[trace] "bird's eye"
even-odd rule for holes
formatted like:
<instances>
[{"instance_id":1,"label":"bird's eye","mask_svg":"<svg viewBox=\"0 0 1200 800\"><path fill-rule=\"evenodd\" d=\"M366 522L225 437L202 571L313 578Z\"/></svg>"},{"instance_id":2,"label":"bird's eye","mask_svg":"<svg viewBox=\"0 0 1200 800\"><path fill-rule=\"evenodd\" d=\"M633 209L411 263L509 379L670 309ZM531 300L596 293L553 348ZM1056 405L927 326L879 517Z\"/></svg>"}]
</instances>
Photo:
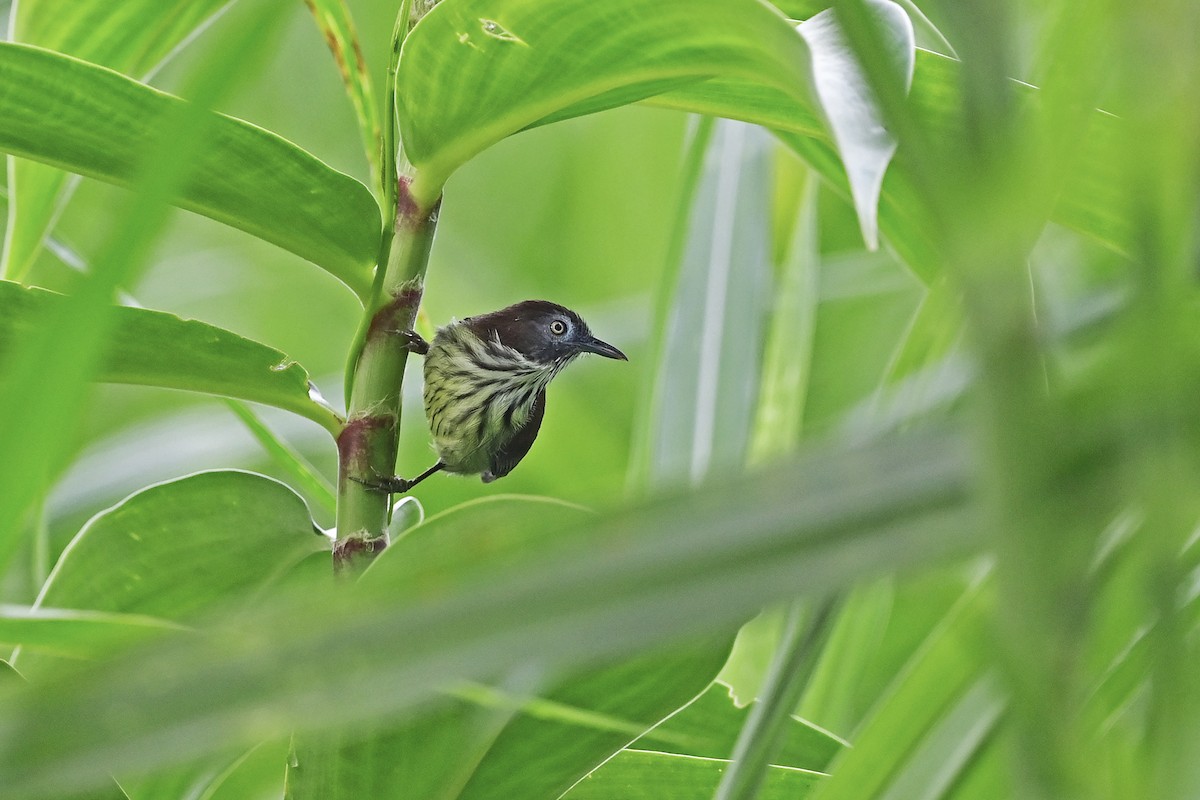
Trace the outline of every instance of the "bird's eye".
<instances>
[{"instance_id":1,"label":"bird's eye","mask_svg":"<svg viewBox=\"0 0 1200 800\"><path fill-rule=\"evenodd\" d=\"M561 320L554 320L550 325L551 332L556 335L563 335L567 329L567 325Z\"/></svg>"}]
</instances>

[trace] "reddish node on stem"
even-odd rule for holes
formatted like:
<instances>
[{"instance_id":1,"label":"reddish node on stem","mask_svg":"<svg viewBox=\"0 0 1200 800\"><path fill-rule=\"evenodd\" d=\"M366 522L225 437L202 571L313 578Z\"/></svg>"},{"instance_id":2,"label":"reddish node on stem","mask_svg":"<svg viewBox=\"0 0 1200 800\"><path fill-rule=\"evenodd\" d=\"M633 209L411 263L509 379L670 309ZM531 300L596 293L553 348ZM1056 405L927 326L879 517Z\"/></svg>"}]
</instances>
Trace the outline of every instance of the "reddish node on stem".
<instances>
[{"instance_id":1,"label":"reddish node on stem","mask_svg":"<svg viewBox=\"0 0 1200 800\"><path fill-rule=\"evenodd\" d=\"M369 457L370 453L370 444L374 434L393 425L395 421L391 415L373 415L349 419L337 439L341 480L345 480L349 474L362 475L367 473L370 467Z\"/></svg>"},{"instance_id":2,"label":"reddish node on stem","mask_svg":"<svg viewBox=\"0 0 1200 800\"><path fill-rule=\"evenodd\" d=\"M377 311L372 317L367 336L368 340L372 340L381 334L408 329L415 318L424 291L420 286L409 283L402 286L393 293L390 300Z\"/></svg>"},{"instance_id":3,"label":"reddish node on stem","mask_svg":"<svg viewBox=\"0 0 1200 800\"><path fill-rule=\"evenodd\" d=\"M396 229L403 227L412 230L428 225L436 224L438 217L441 201L440 195L432 208L427 210L422 208L411 192L412 178L402 175L397 178L396 209Z\"/></svg>"}]
</instances>

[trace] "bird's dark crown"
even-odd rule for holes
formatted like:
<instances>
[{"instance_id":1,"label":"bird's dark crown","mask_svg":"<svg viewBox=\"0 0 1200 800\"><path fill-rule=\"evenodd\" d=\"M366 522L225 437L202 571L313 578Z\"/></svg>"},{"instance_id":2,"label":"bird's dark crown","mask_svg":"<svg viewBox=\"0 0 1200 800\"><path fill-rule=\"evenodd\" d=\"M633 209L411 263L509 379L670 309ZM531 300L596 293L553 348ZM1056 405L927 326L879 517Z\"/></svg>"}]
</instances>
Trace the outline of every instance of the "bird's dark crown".
<instances>
[{"instance_id":1,"label":"bird's dark crown","mask_svg":"<svg viewBox=\"0 0 1200 800\"><path fill-rule=\"evenodd\" d=\"M548 364L561 359L567 359L584 352L592 352L612 358L626 359L619 350L595 338L584 320L575 312L560 305L545 300L526 300L497 311L464 319L462 323L478 337L484 340L498 339L504 345L516 350L532 361Z\"/></svg>"}]
</instances>

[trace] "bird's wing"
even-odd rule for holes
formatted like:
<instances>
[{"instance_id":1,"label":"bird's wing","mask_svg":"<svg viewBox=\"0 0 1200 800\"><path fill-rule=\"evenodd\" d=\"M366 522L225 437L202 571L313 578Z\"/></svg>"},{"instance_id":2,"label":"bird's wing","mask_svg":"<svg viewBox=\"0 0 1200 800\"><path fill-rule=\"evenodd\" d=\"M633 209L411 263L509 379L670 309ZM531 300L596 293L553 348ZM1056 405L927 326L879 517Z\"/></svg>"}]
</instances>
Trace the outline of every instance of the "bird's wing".
<instances>
[{"instance_id":1,"label":"bird's wing","mask_svg":"<svg viewBox=\"0 0 1200 800\"><path fill-rule=\"evenodd\" d=\"M510 440L500 448L493 457L489 472L493 480L505 476L514 469L528 452L536 438L544 415L545 405L545 389L543 388L536 396L529 418Z\"/></svg>"}]
</instances>

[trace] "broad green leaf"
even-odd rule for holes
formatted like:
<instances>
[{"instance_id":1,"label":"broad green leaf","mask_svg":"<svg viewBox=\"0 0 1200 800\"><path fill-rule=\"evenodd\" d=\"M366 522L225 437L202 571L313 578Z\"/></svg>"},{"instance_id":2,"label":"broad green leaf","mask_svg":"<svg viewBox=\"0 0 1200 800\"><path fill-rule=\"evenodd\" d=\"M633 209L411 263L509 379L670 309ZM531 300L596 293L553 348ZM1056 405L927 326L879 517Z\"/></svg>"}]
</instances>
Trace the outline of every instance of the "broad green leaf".
<instances>
[{"instance_id":1,"label":"broad green leaf","mask_svg":"<svg viewBox=\"0 0 1200 800\"><path fill-rule=\"evenodd\" d=\"M128 656L92 666L86 680L51 680L1 697L6 713L0 720L0 768L13 792L31 797L98 782L108 771L145 772L297 728L300 733L359 723L393 721L459 680L489 681L532 663L552 675L642 653L705 634L727 634L765 603L798 595L822 596L876 574L973 554L983 544L976 513L967 493L968 470L958 439L930 431L864 447L812 449L796 461L748 476L726 476L710 485L563 529L522 517L515 540L496 527L484 529L494 542L517 541L519 545L464 564L455 555L408 568L406 581L364 580L352 589L326 581L296 582L238 612L225 629L200 637L167 636ZM51 727L54 738L30 735Z\"/></svg>"},{"instance_id":2,"label":"broad green leaf","mask_svg":"<svg viewBox=\"0 0 1200 800\"><path fill-rule=\"evenodd\" d=\"M289 769L288 798L339 798L411 796L435 800L499 800L512 797L553 800L586 774L707 687L727 656L729 639L722 637L556 677L543 686L534 673L522 678L519 672L491 687L445 687L449 698L413 719L390 729L347 729L337 737L297 738L296 767ZM430 590L420 575L468 571L507 559L531 538L520 522L535 514L543 524L578 525L592 516L580 508L542 499L502 496L465 504L406 532L373 564L363 580L424 592Z\"/></svg>"},{"instance_id":3,"label":"broad green leaf","mask_svg":"<svg viewBox=\"0 0 1200 800\"><path fill-rule=\"evenodd\" d=\"M917 749L906 759L902 769L892 780L886 792L880 796L885 800L936 800L946 795L987 751L994 744L996 729L1007 704L1007 697L995 678L989 675L975 682L922 739Z\"/></svg>"},{"instance_id":4,"label":"broad green leaf","mask_svg":"<svg viewBox=\"0 0 1200 800\"><path fill-rule=\"evenodd\" d=\"M119 307L112 311L117 326L95 379L104 382L135 384L201 392L257 402L289 410L317 422L335 437L341 428L340 419L315 390L304 368L279 351L205 323L147 309ZM30 337L44 333L43 320L65 298L51 292L0 280L0 359Z\"/></svg>"},{"instance_id":5,"label":"broad green leaf","mask_svg":"<svg viewBox=\"0 0 1200 800\"><path fill-rule=\"evenodd\" d=\"M618 754L602 769L582 780L565 795L563 800L709 800L730 762L726 759L702 758L657 752L626 750ZM816 773L786 767L770 766L758 796L758 800L801 800L808 797L822 776Z\"/></svg>"},{"instance_id":6,"label":"broad green leaf","mask_svg":"<svg viewBox=\"0 0 1200 800\"><path fill-rule=\"evenodd\" d=\"M383 147L378 106L353 20L345 0L305 0L329 47L355 112L366 158L371 169L372 188L380 186L380 163Z\"/></svg>"},{"instance_id":7,"label":"broad green leaf","mask_svg":"<svg viewBox=\"0 0 1200 800\"><path fill-rule=\"evenodd\" d=\"M16 3L9 39L53 50L136 77L145 77L186 42L234 0L127 0L115 3L108 0L39 0ZM67 177L61 170L21 159L11 161L9 176L14 189L14 200L0 265L0 276L21 280L31 265L56 214L70 193Z\"/></svg>"},{"instance_id":8,"label":"broad green leaf","mask_svg":"<svg viewBox=\"0 0 1200 800\"><path fill-rule=\"evenodd\" d=\"M733 750L739 731L749 716L754 705L737 706L728 685L716 682L702 694L631 745L629 749L669 753L715 759L727 758ZM779 751L773 761L777 765L823 772L830 762L847 743L800 718L793 717L790 725L786 726Z\"/></svg>"},{"instance_id":9,"label":"broad green leaf","mask_svg":"<svg viewBox=\"0 0 1200 800\"><path fill-rule=\"evenodd\" d=\"M205 113L206 134L190 169L190 177L173 199L175 204L241 229L296 253L329 271L362 296L370 289L370 269L378 248L379 210L368 190L353 179L334 170L288 141L253 125L224 115ZM0 106L7 110L0 118L0 150L111 183L127 185L134 183L148 147L156 141L173 112L183 101L108 70L35 47L0 42Z\"/></svg>"},{"instance_id":10,"label":"broad green leaf","mask_svg":"<svg viewBox=\"0 0 1200 800\"><path fill-rule=\"evenodd\" d=\"M238 598L244 602L277 585L282 577L306 556L327 546L314 532L306 506L291 489L273 480L247 472L218 471L203 473L145 489L92 519L67 547L38 598L36 617L72 612L42 612L41 607L89 609L64 618L91 622L92 628L63 625L32 642L39 649L73 655L100 655L96 636L103 633L110 654L137 637L144 638L147 632L127 629L152 615L161 633L166 621L194 621L212 608ZM225 771L233 755L219 755L207 763L195 763L122 784L132 800L182 796L210 784ZM24 673L42 680L60 666L23 648L17 662ZM94 630L97 622L123 626L117 632Z\"/></svg>"},{"instance_id":11,"label":"broad green leaf","mask_svg":"<svg viewBox=\"0 0 1200 800\"><path fill-rule=\"evenodd\" d=\"M626 104L677 86L727 73L802 96L807 90L809 55L804 42L777 11L753 0L705 0L701 2L625 0L600 4L575 0L547 3L536 0L444 0L423 18L404 43L397 79L397 98L405 153L420 171L416 193L427 201L436 196L448 176L460 165L499 140L550 117L561 118Z\"/></svg>"},{"instance_id":12,"label":"broad green leaf","mask_svg":"<svg viewBox=\"0 0 1200 800\"><path fill-rule=\"evenodd\" d=\"M896 146L881 125L849 51L840 44L828 13L803 25L799 37L777 10L755 0L689 2L634 0L607 3L476 0L444 0L422 21L404 43L397 83L402 135L407 156L420 169L413 193L431 203L452 171L483 149L524 128L607 109L720 77L770 89L800 106L818 107L838 143L868 244L874 247L878 184ZM900 55L901 68L912 74L912 27L902 9L887 0L875 0Z\"/></svg>"},{"instance_id":13,"label":"broad green leaf","mask_svg":"<svg viewBox=\"0 0 1200 800\"><path fill-rule=\"evenodd\" d=\"M10 35L11 40L35 45L60 52L131 75L144 76L151 72L216 15L236 0L124 0L116 4L101 0L37 0L17 3Z\"/></svg>"},{"instance_id":14,"label":"broad green leaf","mask_svg":"<svg viewBox=\"0 0 1200 800\"><path fill-rule=\"evenodd\" d=\"M160 618L137 614L124 614L85 610L0 606L0 644L22 647L24 651L43 652L51 655L75 658L94 658L109 652L122 644L178 627Z\"/></svg>"},{"instance_id":15,"label":"broad green leaf","mask_svg":"<svg viewBox=\"0 0 1200 800\"><path fill-rule=\"evenodd\" d=\"M38 647L52 650L60 636L63 652L88 647L97 627L163 627L192 620L200 613L249 591L269 587L305 556L327 546L324 539L314 533L306 505L290 488L269 478L241 471L212 471L153 486L135 494L89 521L63 552L38 597L31 620L59 620L58 628L36 639ZM23 652L15 664L28 674L32 662ZM76 616L57 609L80 609Z\"/></svg>"}]
</instances>

